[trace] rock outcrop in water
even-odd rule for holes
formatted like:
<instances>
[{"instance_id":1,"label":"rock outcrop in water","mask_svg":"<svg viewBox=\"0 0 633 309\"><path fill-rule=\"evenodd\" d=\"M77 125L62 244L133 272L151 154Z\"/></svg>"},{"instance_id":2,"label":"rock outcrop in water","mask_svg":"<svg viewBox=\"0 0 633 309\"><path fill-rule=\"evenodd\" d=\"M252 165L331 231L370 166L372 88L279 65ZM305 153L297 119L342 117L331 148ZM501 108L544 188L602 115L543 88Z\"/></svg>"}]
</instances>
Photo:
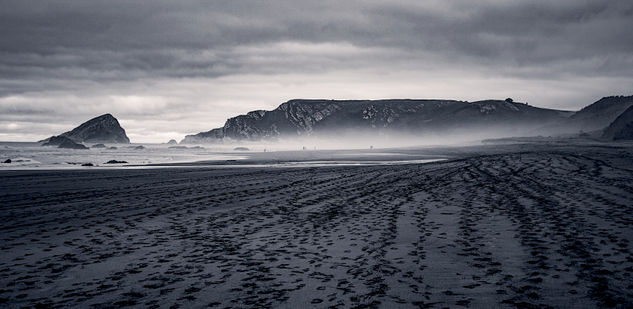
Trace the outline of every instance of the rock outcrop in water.
<instances>
[{"instance_id":1,"label":"rock outcrop in water","mask_svg":"<svg viewBox=\"0 0 633 309\"><path fill-rule=\"evenodd\" d=\"M130 141L126 134L125 130L120 125L117 119L110 114L105 114L94 118L84 123L72 130L61 134L60 135L68 138L75 142L80 143L130 143ZM50 138L43 141L47 143Z\"/></svg>"},{"instance_id":2,"label":"rock outcrop in water","mask_svg":"<svg viewBox=\"0 0 633 309\"><path fill-rule=\"evenodd\" d=\"M75 142L69 138L64 136L54 136L50 138L49 138L47 142L41 145L44 146L57 146L58 148L75 149L88 149L87 147L81 144Z\"/></svg>"},{"instance_id":3,"label":"rock outcrop in water","mask_svg":"<svg viewBox=\"0 0 633 309\"><path fill-rule=\"evenodd\" d=\"M565 112L556 110L539 108L507 100L490 100L474 102L447 100L292 100L282 104L276 109L271 111L257 110L227 120L223 127L193 135L186 136L182 143L214 143L226 140L260 140L334 133L339 134L346 131L379 132L445 132L449 130L468 130L474 128L498 128L509 127L534 128L566 119Z\"/></svg>"},{"instance_id":4,"label":"rock outcrop in water","mask_svg":"<svg viewBox=\"0 0 633 309\"><path fill-rule=\"evenodd\" d=\"M103 164L124 164L128 163L127 161L111 160L108 161Z\"/></svg>"},{"instance_id":5,"label":"rock outcrop in water","mask_svg":"<svg viewBox=\"0 0 633 309\"><path fill-rule=\"evenodd\" d=\"M633 106L631 106L619 116L605 129L602 137L609 140L633 140Z\"/></svg>"}]
</instances>

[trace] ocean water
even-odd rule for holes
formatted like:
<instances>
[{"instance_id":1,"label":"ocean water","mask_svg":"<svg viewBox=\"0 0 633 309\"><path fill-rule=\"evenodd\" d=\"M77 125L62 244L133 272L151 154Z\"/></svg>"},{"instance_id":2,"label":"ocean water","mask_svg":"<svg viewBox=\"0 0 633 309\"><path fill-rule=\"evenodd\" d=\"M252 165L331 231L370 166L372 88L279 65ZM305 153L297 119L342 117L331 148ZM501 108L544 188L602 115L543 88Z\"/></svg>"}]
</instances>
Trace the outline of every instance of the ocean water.
<instances>
[{"instance_id":1,"label":"ocean water","mask_svg":"<svg viewBox=\"0 0 633 309\"><path fill-rule=\"evenodd\" d=\"M117 149L92 148L84 150L64 149L46 146L42 146L38 143L16 142L0 142L0 163L8 159L12 160L11 164L1 163L0 169L47 169L70 168L89 168L81 165L86 163L90 163L98 167L119 167L124 164L104 164L110 160L125 161L129 163L124 165L168 164L201 161L238 160L246 158L242 153L221 153L212 149L200 148L174 149L162 144L141 144L145 149L135 149L139 144L117 145L105 145L109 147L117 147Z\"/></svg>"},{"instance_id":2,"label":"ocean water","mask_svg":"<svg viewBox=\"0 0 633 309\"><path fill-rule=\"evenodd\" d=\"M432 162L446 159L441 157L409 154L401 153L396 150L338 150L316 151L312 150L294 151L271 151L258 148L252 151L234 151L232 146L179 146L160 144L143 144L143 149L135 149L142 144L105 145L117 149L101 148L92 148L84 150L66 149L40 145L40 143L26 142L0 142L0 170L47 169L127 168L156 168L168 166L179 167L304 167L331 166L376 165L415 164ZM123 164L106 164L110 160L123 161L128 162ZM12 163L3 163L6 159L11 159ZM93 166L82 166L89 163Z\"/></svg>"}]
</instances>

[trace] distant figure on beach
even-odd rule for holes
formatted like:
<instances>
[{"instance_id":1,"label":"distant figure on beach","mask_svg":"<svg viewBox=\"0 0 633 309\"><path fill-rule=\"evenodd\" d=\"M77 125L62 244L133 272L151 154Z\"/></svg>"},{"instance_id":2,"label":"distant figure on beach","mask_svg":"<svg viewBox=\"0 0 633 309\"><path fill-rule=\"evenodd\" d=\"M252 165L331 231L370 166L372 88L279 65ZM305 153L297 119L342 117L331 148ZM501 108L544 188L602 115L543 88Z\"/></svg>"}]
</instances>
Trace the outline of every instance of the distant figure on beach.
<instances>
[{"instance_id":1,"label":"distant figure on beach","mask_svg":"<svg viewBox=\"0 0 633 309\"><path fill-rule=\"evenodd\" d=\"M373 145L370 145L369 149L370 147L370 150L373 149Z\"/></svg>"}]
</instances>

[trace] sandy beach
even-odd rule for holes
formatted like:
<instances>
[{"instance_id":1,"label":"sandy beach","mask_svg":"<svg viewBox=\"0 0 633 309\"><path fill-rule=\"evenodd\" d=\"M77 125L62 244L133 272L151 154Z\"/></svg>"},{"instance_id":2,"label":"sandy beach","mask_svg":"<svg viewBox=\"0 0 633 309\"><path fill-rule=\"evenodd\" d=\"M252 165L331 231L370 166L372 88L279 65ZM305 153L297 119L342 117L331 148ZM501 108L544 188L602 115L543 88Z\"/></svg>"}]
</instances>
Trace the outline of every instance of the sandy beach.
<instances>
[{"instance_id":1,"label":"sandy beach","mask_svg":"<svg viewBox=\"0 0 633 309\"><path fill-rule=\"evenodd\" d=\"M0 249L0 307L165 308L239 308L262 307L287 308L497 308L585 308L633 306L633 160L633 146L611 145L565 145L503 145L454 150L448 160L421 164L284 168L190 167L142 169L53 170L0 171Z\"/></svg>"}]
</instances>

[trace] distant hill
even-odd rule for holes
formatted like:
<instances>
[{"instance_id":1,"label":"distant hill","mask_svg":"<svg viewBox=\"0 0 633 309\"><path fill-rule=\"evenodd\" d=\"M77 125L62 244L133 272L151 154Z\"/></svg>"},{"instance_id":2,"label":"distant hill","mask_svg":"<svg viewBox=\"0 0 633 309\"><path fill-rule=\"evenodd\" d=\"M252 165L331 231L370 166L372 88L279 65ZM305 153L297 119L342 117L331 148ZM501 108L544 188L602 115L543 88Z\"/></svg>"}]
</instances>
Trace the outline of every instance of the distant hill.
<instances>
[{"instance_id":1,"label":"distant hill","mask_svg":"<svg viewBox=\"0 0 633 309\"><path fill-rule=\"evenodd\" d=\"M580 131L589 132L603 129L608 126L620 115L626 110L633 105L633 96L611 96L607 97L604 97L594 103L587 106L575 113L566 121L557 126L554 131L561 133L577 133Z\"/></svg>"},{"instance_id":2,"label":"distant hill","mask_svg":"<svg viewBox=\"0 0 633 309\"><path fill-rule=\"evenodd\" d=\"M484 128L489 129L498 129L500 133L533 129L548 124L553 124L566 120L568 112L558 110L539 108L507 100L489 100L472 102L449 100L410 100L406 99L386 100L306 100L299 99L285 102L273 111L259 110L228 119L223 127L200 133L186 136L181 143L216 143L228 140L259 140L331 134L339 135L348 132L385 132L434 133L467 131Z\"/></svg>"},{"instance_id":3,"label":"distant hill","mask_svg":"<svg viewBox=\"0 0 633 309\"><path fill-rule=\"evenodd\" d=\"M87 121L70 131L60 134L60 136L67 137L73 141L78 143L82 143L86 142L91 143L130 143L130 141L126 134L125 130L120 125L117 119L110 114L104 114ZM41 141L40 141L41 142L46 142L51 138Z\"/></svg>"},{"instance_id":4,"label":"distant hill","mask_svg":"<svg viewBox=\"0 0 633 309\"><path fill-rule=\"evenodd\" d=\"M633 140L633 106L630 107L620 115L605 129L602 137L609 140Z\"/></svg>"}]
</instances>

